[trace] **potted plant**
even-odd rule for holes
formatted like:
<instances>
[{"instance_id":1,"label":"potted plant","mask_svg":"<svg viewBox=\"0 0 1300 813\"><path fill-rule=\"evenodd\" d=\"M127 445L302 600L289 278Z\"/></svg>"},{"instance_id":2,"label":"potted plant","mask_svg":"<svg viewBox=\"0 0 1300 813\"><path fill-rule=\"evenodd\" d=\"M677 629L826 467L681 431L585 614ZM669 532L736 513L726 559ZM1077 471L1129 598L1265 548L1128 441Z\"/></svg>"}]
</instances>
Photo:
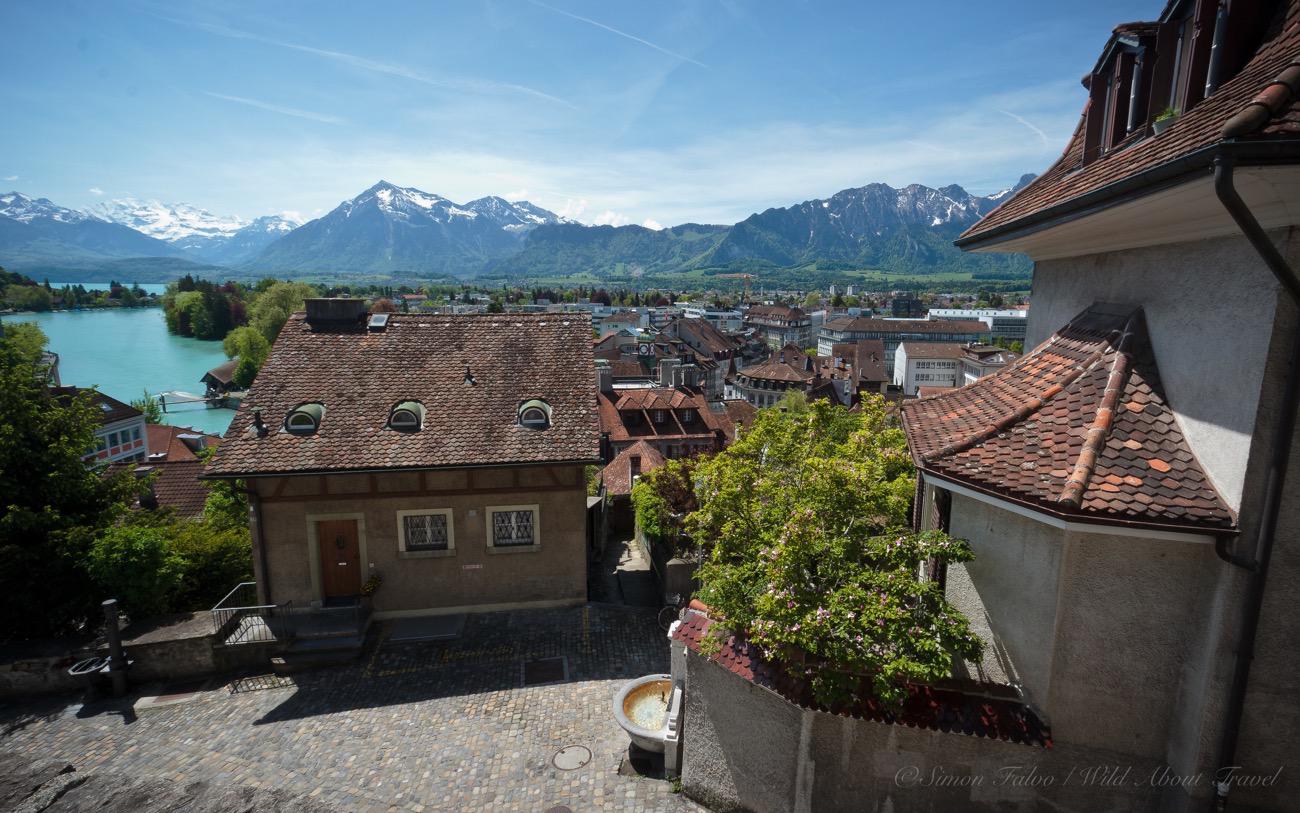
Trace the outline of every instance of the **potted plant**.
<instances>
[{"instance_id":1,"label":"potted plant","mask_svg":"<svg viewBox=\"0 0 1300 813\"><path fill-rule=\"evenodd\" d=\"M382 576L378 573L374 573L365 580L360 589L363 604L369 606L372 602L372 597L379 589L383 582Z\"/></svg>"},{"instance_id":2,"label":"potted plant","mask_svg":"<svg viewBox=\"0 0 1300 813\"><path fill-rule=\"evenodd\" d=\"M1179 111L1171 107L1166 107L1153 121L1154 134L1158 135L1162 133L1172 125L1179 115Z\"/></svg>"}]
</instances>

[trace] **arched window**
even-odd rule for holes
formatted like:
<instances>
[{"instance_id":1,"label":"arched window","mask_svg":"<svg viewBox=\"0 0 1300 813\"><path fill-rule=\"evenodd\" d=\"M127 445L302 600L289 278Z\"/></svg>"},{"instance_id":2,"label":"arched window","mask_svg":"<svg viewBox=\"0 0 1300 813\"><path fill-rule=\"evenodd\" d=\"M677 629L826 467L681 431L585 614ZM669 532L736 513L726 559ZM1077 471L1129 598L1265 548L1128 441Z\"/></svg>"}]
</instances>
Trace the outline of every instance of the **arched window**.
<instances>
[{"instance_id":1,"label":"arched window","mask_svg":"<svg viewBox=\"0 0 1300 813\"><path fill-rule=\"evenodd\" d=\"M398 403L390 414L389 427L397 431L410 432L419 431L422 427L425 411L420 403L412 401Z\"/></svg>"},{"instance_id":2,"label":"arched window","mask_svg":"<svg viewBox=\"0 0 1300 813\"><path fill-rule=\"evenodd\" d=\"M286 417L284 425L286 431L295 434L305 435L314 433L318 430L325 411L324 405L319 403L308 403L299 406L290 412Z\"/></svg>"},{"instance_id":3,"label":"arched window","mask_svg":"<svg viewBox=\"0 0 1300 813\"><path fill-rule=\"evenodd\" d=\"M534 429L545 429L549 427L551 422L551 407L544 401L537 398L524 402L520 405L518 415L519 425Z\"/></svg>"}]
</instances>

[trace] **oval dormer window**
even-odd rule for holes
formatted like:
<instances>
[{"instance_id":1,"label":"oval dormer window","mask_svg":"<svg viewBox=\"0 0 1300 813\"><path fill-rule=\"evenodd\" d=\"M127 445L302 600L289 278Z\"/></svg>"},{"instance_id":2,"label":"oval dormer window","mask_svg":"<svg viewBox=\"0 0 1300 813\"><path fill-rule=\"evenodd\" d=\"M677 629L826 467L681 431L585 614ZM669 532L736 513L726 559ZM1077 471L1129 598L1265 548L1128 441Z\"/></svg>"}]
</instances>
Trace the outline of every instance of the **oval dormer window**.
<instances>
[{"instance_id":1,"label":"oval dormer window","mask_svg":"<svg viewBox=\"0 0 1300 813\"><path fill-rule=\"evenodd\" d=\"M389 427L397 431L410 432L419 431L422 427L425 412L423 406L419 402L410 401L397 404L390 415Z\"/></svg>"},{"instance_id":2,"label":"oval dormer window","mask_svg":"<svg viewBox=\"0 0 1300 813\"><path fill-rule=\"evenodd\" d=\"M285 430L294 434L313 434L318 430L325 411L324 405L319 403L307 403L296 408L288 414L285 420Z\"/></svg>"},{"instance_id":3,"label":"oval dormer window","mask_svg":"<svg viewBox=\"0 0 1300 813\"><path fill-rule=\"evenodd\" d=\"M519 408L519 425L534 429L545 429L549 427L551 422L551 408L544 400L534 399L522 403Z\"/></svg>"}]
</instances>

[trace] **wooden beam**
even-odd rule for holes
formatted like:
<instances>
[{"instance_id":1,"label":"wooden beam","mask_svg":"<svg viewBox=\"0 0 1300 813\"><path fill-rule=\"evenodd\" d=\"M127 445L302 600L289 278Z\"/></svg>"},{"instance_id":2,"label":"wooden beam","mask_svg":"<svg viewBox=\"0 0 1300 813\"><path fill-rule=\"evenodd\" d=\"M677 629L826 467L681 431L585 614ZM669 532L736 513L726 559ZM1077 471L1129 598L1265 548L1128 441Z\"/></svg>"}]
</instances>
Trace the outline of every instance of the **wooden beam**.
<instances>
[{"instance_id":1,"label":"wooden beam","mask_svg":"<svg viewBox=\"0 0 1300 813\"><path fill-rule=\"evenodd\" d=\"M472 489L428 489L416 491L386 492L377 495L372 499L408 499L413 498L470 496L484 494L503 494L575 491L580 490L580 485L550 485L530 487L507 487ZM285 497L262 497L262 503L310 502L329 495L293 495ZM367 494L359 493L347 496L367 498Z\"/></svg>"}]
</instances>

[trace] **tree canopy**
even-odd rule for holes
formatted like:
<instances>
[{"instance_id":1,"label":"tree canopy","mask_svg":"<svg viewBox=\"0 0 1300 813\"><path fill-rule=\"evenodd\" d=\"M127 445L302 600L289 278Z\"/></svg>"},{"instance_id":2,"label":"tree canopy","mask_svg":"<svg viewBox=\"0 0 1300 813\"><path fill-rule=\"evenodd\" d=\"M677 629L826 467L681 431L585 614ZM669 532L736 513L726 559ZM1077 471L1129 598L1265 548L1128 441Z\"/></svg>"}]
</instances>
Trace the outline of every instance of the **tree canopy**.
<instances>
[{"instance_id":1,"label":"tree canopy","mask_svg":"<svg viewBox=\"0 0 1300 813\"><path fill-rule=\"evenodd\" d=\"M698 466L693 474L699 507L685 519L687 531L706 551L699 595L733 631L742 632L770 658L808 681L816 700L829 706L853 703L867 693L894 704L906 697L906 682L936 680L950 675L954 656L977 659L983 646L937 583L920 579L921 564L931 559L952 562L972 559L969 545L939 532L914 533L906 521L916 477L903 435L878 396L865 398L859 413L824 403L784 403L785 409L764 409L736 443Z\"/></svg>"}]
</instances>

